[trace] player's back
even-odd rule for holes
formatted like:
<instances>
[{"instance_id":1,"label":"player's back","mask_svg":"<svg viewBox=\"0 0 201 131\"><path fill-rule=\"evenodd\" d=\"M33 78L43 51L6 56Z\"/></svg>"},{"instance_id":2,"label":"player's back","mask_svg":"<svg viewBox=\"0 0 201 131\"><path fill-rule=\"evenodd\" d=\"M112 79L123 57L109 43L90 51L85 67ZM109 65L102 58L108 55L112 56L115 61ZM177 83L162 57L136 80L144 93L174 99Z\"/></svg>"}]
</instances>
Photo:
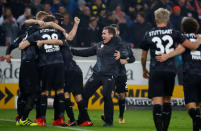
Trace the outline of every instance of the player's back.
<instances>
[{"instance_id":1,"label":"player's back","mask_svg":"<svg viewBox=\"0 0 201 131\"><path fill-rule=\"evenodd\" d=\"M34 61L38 59L38 50L36 45L32 44L30 45L32 46L29 46L23 50L22 49L21 56L21 61ZM34 25L29 25L31 26L23 25L23 26L20 32L19 33L23 38L24 40L28 38L29 35L30 37L30 35L38 30L39 30L39 28L40 26L36 24Z\"/></svg>"},{"instance_id":2,"label":"player's back","mask_svg":"<svg viewBox=\"0 0 201 131\"><path fill-rule=\"evenodd\" d=\"M182 54L183 62L184 72L187 72L193 74L197 74L201 75L201 69L200 71L201 67L201 47L199 47L195 50L191 50L186 48L186 51ZM196 38L197 40L196 34L192 33L188 34L183 34L186 38L192 42L196 41Z\"/></svg>"},{"instance_id":3,"label":"player's back","mask_svg":"<svg viewBox=\"0 0 201 131\"><path fill-rule=\"evenodd\" d=\"M168 27L156 27L151 30L147 32L146 31L145 37L142 43L141 44L141 48L144 50L148 50L150 49L151 60L150 67L150 71L164 71L175 72L176 70L176 63L174 58L169 59L166 61L161 63L161 62L156 61L156 59L155 57L161 54L165 54L169 53L174 50L177 46L178 44L183 43L184 39L185 40L183 36L182 36L180 32Z\"/></svg>"},{"instance_id":4,"label":"player's back","mask_svg":"<svg viewBox=\"0 0 201 131\"><path fill-rule=\"evenodd\" d=\"M41 66L53 64L63 63L63 58L60 50L60 46L58 45L43 44L39 49L39 66ZM43 28L45 29L41 29L33 34L33 35L28 38L29 40L29 41L46 40L57 39L55 40L63 39L63 36L61 32L55 29L51 28Z\"/></svg>"}]
</instances>

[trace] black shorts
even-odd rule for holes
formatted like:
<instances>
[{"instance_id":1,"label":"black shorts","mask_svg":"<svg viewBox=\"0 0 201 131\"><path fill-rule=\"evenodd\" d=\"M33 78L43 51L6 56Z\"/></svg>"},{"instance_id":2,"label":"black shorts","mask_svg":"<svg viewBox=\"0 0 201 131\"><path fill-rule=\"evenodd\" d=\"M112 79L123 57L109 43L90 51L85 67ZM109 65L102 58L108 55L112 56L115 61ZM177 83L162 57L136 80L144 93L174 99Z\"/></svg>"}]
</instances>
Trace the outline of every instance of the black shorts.
<instances>
[{"instance_id":1,"label":"black shorts","mask_svg":"<svg viewBox=\"0 0 201 131\"><path fill-rule=\"evenodd\" d=\"M38 68L39 69L36 62L34 61L24 61L26 62L21 62L19 77L19 84L20 92L23 93L29 94L31 93L35 93L39 92L40 88L39 87L39 72Z\"/></svg>"},{"instance_id":2,"label":"black shorts","mask_svg":"<svg viewBox=\"0 0 201 131\"><path fill-rule=\"evenodd\" d=\"M74 67L65 71L65 81L64 92L68 92L71 93L72 91L73 95L81 94L83 91L83 75L81 70L79 66L75 65Z\"/></svg>"},{"instance_id":3,"label":"black shorts","mask_svg":"<svg viewBox=\"0 0 201 131\"><path fill-rule=\"evenodd\" d=\"M201 75L190 74L188 73L184 73L184 81L183 79L184 85L183 84L184 88L184 95L185 103L187 104L191 102L195 102L197 103L201 102Z\"/></svg>"},{"instance_id":4,"label":"black shorts","mask_svg":"<svg viewBox=\"0 0 201 131\"><path fill-rule=\"evenodd\" d=\"M63 89L64 87L64 65L62 64L50 64L52 65L48 65L41 67L41 74L40 72L42 83L42 91L46 91L55 90L55 91L59 89Z\"/></svg>"},{"instance_id":5,"label":"black shorts","mask_svg":"<svg viewBox=\"0 0 201 131\"><path fill-rule=\"evenodd\" d=\"M175 82L175 76L176 74L172 72L167 72L163 71L165 72L159 71L154 71L150 72L149 84L148 95L149 98L157 97L172 96L173 91Z\"/></svg>"},{"instance_id":6,"label":"black shorts","mask_svg":"<svg viewBox=\"0 0 201 131\"><path fill-rule=\"evenodd\" d=\"M116 89L115 90L117 93L121 93L128 92L127 81L127 76L125 75L118 75L120 76L115 77L115 83Z\"/></svg>"}]
</instances>

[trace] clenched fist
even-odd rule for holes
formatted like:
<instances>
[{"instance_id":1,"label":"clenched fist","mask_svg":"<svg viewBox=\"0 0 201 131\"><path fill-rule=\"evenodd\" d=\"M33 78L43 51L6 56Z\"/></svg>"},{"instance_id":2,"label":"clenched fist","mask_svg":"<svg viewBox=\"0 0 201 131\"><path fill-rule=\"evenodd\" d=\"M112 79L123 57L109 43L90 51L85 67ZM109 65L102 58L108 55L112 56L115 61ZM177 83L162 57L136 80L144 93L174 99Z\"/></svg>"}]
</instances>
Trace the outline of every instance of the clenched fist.
<instances>
[{"instance_id":1,"label":"clenched fist","mask_svg":"<svg viewBox=\"0 0 201 131\"><path fill-rule=\"evenodd\" d=\"M74 21L77 25L78 24L80 23L80 19L78 17L74 17Z\"/></svg>"}]
</instances>

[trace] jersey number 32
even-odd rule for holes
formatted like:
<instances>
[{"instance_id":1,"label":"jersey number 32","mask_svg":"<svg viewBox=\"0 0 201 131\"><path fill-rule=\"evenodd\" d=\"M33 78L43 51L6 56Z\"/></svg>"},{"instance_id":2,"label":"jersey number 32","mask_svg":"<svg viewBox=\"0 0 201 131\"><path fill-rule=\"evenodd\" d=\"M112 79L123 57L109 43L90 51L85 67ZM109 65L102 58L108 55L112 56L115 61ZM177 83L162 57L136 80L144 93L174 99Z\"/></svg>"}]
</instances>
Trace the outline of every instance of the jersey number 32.
<instances>
[{"instance_id":1,"label":"jersey number 32","mask_svg":"<svg viewBox=\"0 0 201 131\"><path fill-rule=\"evenodd\" d=\"M158 50L156 50L155 53L157 55L164 54L164 53L168 54L170 52L174 50L174 48L171 48L173 44L173 40L171 36L167 35L165 35L161 38L157 37L153 37L152 40L152 42L156 43L156 45L157 49L160 49ZM165 45L163 45L163 42L166 42L167 40L167 44Z\"/></svg>"}]
</instances>

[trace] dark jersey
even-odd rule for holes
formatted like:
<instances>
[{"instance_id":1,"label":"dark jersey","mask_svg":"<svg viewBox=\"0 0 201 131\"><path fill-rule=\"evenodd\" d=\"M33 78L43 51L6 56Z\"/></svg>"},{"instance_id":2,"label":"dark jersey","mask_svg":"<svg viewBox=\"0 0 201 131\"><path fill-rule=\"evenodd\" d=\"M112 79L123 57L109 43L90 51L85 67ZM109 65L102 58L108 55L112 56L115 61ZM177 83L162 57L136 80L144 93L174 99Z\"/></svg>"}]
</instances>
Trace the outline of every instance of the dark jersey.
<instances>
[{"instance_id":1,"label":"dark jersey","mask_svg":"<svg viewBox=\"0 0 201 131\"><path fill-rule=\"evenodd\" d=\"M186 47L186 51L182 54L183 62L183 66L184 72L189 72L187 73L201 75L201 47L199 47L195 50L191 50L187 48ZM185 37L192 42L196 41L196 39L197 39L195 34L191 33L193 34L184 34Z\"/></svg>"},{"instance_id":2,"label":"dark jersey","mask_svg":"<svg viewBox=\"0 0 201 131\"><path fill-rule=\"evenodd\" d=\"M128 58L127 59L128 63L133 63L135 60L135 58L131 49L129 46L126 46L126 47L128 54ZM119 66L118 70L119 68L118 76L126 75L126 71L125 64L121 64L119 61Z\"/></svg>"},{"instance_id":3,"label":"dark jersey","mask_svg":"<svg viewBox=\"0 0 201 131\"><path fill-rule=\"evenodd\" d=\"M97 43L97 45L87 49L81 50L77 50L73 49L71 50L73 54L74 55L86 57L94 55L97 55L97 61L94 67L93 66L93 71L94 73L98 73L104 75L117 75L119 61L118 63L117 59L116 61L114 56L115 50L119 50L121 53L123 59L124 56L126 58L128 54L127 51L123 52L121 52L120 50L123 46L120 42L120 41L117 37L113 37L107 44L105 44L102 42Z\"/></svg>"},{"instance_id":4,"label":"dark jersey","mask_svg":"<svg viewBox=\"0 0 201 131\"><path fill-rule=\"evenodd\" d=\"M74 68L76 64L77 63L73 60L73 56L71 51L70 48L69 44L66 42L68 41L64 41L64 43L61 47L61 51L63 58L64 62L64 66L65 70L69 70Z\"/></svg>"},{"instance_id":5,"label":"dark jersey","mask_svg":"<svg viewBox=\"0 0 201 131\"><path fill-rule=\"evenodd\" d=\"M59 45L55 45L45 44L39 48L39 66L42 66L54 64L64 63L63 61L63 57L60 50L60 46ZM44 28L46 29L41 29L34 33L26 39L30 42L33 42L39 40L44 40L59 39L63 39L63 36L61 32L57 30L50 28Z\"/></svg>"},{"instance_id":6,"label":"dark jersey","mask_svg":"<svg viewBox=\"0 0 201 131\"><path fill-rule=\"evenodd\" d=\"M148 51L150 48L150 54L151 58L150 65L150 71L163 71L176 72L176 63L175 58L171 58L166 61L161 63L161 62L156 61L155 57L160 54L163 53L167 54L175 49L177 45L182 43L186 40L185 39L180 32L168 27L159 28L157 27L145 33L145 35L144 39L140 45L142 49Z\"/></svg>"},{"instance_id":7,"label":"dark jersey","mask_svg":"<svg viewBox=\"0 0 201 131\"><path fill-rule=\"evenodd\" d=\"M18 34L18 37L14 40L14 44L8 46L7 50L6 51L6 55L10 54L12 51L13 50L19 46L19 44L22 40L26 40L26 38L34 32L38 30L39 30L39 28L40 26L36 24L37 25L33 25L29 26L23 25L22 28ZM38 50L36 46L32 44L33 45L26 48L21 51L21 62L26 61L32 61L37 59L38 58L38 54L37 50Z\"/></svg>"}]
</instances>

